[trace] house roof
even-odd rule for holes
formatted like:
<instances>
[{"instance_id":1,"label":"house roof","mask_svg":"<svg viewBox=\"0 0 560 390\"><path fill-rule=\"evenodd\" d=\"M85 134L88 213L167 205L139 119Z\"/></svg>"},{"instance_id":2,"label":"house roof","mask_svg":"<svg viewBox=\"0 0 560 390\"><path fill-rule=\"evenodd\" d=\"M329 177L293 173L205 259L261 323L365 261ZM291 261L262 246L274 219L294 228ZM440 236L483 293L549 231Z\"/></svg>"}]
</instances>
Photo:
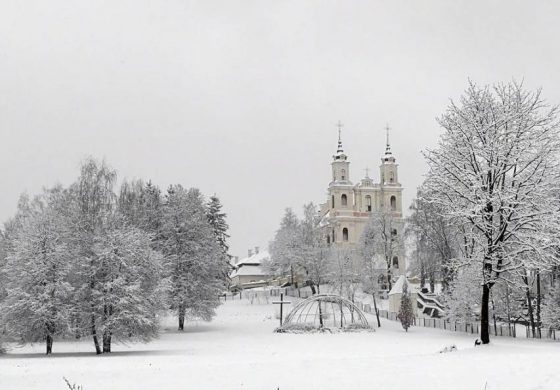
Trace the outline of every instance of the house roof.
<instances>
[{"instance_id":1,"label":"house roof","mask_svg":"<svg viewBox=\"0 0 560 390\"><path fill-rule=\"evenodd\" d=\"M258 253L240 260L237 264L234 265L235 269L231 273L230 277L241 276L271 276L268 272L263 269L262 264L270 257L268 251L261 251Z\"/></svg>"},{"instance_id":2,"label":"house roof","mask_svg":"<svg viewBox=\"0 0 560 390\"><path fill-rule=\"evenodd\" d=\"M253 255L252 256L241 259L238 263L233 266L237 267L240 267L244 265L261 265L264 261L270 257L269 252L265 250Z\"/></svg>"},{"instance_id":3,"label":"house roof","mask_svg":"<svg viewBox=\"0 0 560 390\"><path fill-rule=\"evenodd\" d=\"M258 265L246 265L234 270L230 276L232 278L236 276L270 276L263 268L262 266Z\"/></svg>"}]
</instances>

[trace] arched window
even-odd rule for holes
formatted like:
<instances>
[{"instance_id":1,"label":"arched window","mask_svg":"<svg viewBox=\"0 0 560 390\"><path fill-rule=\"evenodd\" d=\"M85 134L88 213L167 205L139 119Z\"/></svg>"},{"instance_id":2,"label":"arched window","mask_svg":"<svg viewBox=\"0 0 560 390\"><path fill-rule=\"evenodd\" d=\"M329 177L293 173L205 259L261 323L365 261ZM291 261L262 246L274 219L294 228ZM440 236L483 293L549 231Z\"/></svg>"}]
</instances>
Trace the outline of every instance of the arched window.
<instances>
[{"instance_id":1,"label":"arched window","mask_svg":"<svg viewBox=\"0 0 560 390\"><path fill-rule=\"evenodd\" d=\"M327 244L330 244L330 235L327 235L326 240Z\"/></svg>"},{"instance_id":2,"label":"arched window","mask_svg":"<svg viewBox=\"0 0 560 390\"><path fill-rule=\"evenodd\" d=\"M343 241L347 242L348 240L348 230L347 228L343 228L342 234L343 236Z\"/></svg>"},{"instance_id":3,"label":"arched window","mask_svg":"<svg viewBox=\"0 0 560 390\"><path fill-rule=\"evenodd\" d=\"M394 182L394 173L392 172L390 172L390 175L389 182L392 183Z\"/></svg>"},{"instance_id":4,"label":"arched window","mask_svg":"<svg viewBox=\"0 0 560 390\"><path fill-rule=\"evenodd\" d=\"M393 267L398 269L399 267L398 258L396 255L394 258L393 256L392 264L393 262Z\"/></svg>"},{"instance_id":5,"label":"arched window","mask_svg":"<svg viewBox=\"0 0 560 390\"><path fill-rule=\"evenodd\" d=\"M334 208L335 206L335 198L333 194L332 197L332 201L331 208Z\"/></svg>"},{"instance_id":6,"label":"arched window","mask_svg":"<svg viewBox=\"0 0 560 390\"><path fill-rule=\"evenodd\" d=\"M370 195L366 195L365 200L366 198L366 210L369 212L373 211L372 210L372 202L371 197Z\"/></svg>"},{"instance_id":7,"label":"arched window","mask_svg":"<svg viewBox=\"0 0 560 390\"><path fill-rule=\"evenodd\" d=\"M341 172L341 180L343 180L344 181L346 177L346 173L345 169L342 169Z\"/></svg>"},{"instance_id":8,"label":"arched window","mask_svg":"<svg viewBox=\"0 0 560 390\"><path fill-rule=\"evenodd\" d=\"M343 206L347 206L347 196L346 194L342 194L341 199L341 205Z\"/></svg>"},{"instance_id":9,"label":"arched window","mask_svg":"<svg viewBox=\"0 0 560 390\"><path fill-rule=\"evenodd\" d=\"M390 201L391 209L392 211L396 211L397 207L396 198L395 196L391 196Z\"/></svg>"}]
</instances>

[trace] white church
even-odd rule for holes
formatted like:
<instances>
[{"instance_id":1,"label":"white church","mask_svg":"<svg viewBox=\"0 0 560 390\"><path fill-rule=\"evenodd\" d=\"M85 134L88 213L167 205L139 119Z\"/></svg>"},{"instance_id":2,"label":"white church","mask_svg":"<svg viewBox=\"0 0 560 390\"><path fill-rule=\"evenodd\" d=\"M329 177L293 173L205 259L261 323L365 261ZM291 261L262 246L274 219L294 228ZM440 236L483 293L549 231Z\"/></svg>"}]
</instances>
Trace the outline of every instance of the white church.
<instances>
[{"instance_id":1,"label":"white church","mask_svg":"<svg viewBox=\"0 0 560 390\"><path fill-rule=\"evenodd\" d=\"M328 243L343 247L352 247L357 244L368 221L374 212L386 212L392 219L391 234L398 238L403 235L404 223L402 209L402 194L403 188L399 181L398 172L398 165L390 147L388 128L385 152L381 159L379 180L376 181L369 176L368 169L365 177L355 184L351 181L349 157L344 153L341 137L341 126L339 122L339 132L338 147L331 163L332 169L332 179L328 187L328 198L326 203L321 204L320 212L327 237ZM406 268L403 245L398 245L398 249L393 254L391 275L396 276L405 274ZM401 244L404 240L398 240Z\"/></svg>"}]
</instances>

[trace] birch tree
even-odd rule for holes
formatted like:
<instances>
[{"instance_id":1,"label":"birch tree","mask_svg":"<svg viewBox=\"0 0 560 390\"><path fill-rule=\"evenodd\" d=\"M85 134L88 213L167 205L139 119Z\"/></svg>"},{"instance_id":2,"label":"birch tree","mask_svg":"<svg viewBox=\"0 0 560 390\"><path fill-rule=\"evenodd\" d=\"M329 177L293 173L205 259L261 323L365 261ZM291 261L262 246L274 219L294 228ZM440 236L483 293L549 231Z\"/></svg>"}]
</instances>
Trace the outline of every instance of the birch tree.
<instances>
[{"instance_id":1,"label":"birch tree","mask_svg":"<svg viewBox=\"0 0 560 390\"><path fill-rule=\"evenodd\" d=\"M489 302L491 289L503 275L525 269L546 269L556 263L556 252L560 203L558 196L559 183L558 152L560 148L558 129L557 108L549 106L542 98L540 89L531 93L517 83L480 87L471 83L458 104L452 103L439 120L444 132L436 148L424 153L430 168L425 185L429 192L429 201L439 207L443 216L456 219L460 224L471 227L466 230L467 240L473 240L475 249L471 258L459 258L457 265L475 262L482 274L481 314L481 341L489 344Z\"/></svg>"}]
</instances>

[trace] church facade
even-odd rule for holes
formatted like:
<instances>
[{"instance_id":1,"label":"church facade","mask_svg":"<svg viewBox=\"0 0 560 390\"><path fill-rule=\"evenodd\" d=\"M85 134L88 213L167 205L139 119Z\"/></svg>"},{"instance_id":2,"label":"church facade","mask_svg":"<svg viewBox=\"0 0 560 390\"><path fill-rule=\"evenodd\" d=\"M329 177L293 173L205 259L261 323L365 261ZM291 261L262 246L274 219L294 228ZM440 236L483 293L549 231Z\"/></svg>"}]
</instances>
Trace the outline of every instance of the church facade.
<instances>
[{"instance_id":1,"label":"church facade","mask_svg":"<svg viewBox=\"0 0 560 390\"><path fill-rule=\"evenodd\" d=\"M379 167L379 180L375 181L370 177L367 169L365 177L355 184L351 181L350 170L350 162L343 149L339 125L339 134L338 147L331 163L332 177L328 187L328 194L327 203L321 204L320 211L323 225L328 243L335 246L352 248L358 244L365 227L374 213L378 213L390 221L391 235L397 243L392 251L391 272L393 276L404 274L406 269L404 253L403 235L404 223L402 209L402 195L403 187L399 181L398 170L398 165L391 151L388 133L385 152L381 159L381 163ZM380 267L385 268L381 258Z\"/></svg>"}]
</instances>

